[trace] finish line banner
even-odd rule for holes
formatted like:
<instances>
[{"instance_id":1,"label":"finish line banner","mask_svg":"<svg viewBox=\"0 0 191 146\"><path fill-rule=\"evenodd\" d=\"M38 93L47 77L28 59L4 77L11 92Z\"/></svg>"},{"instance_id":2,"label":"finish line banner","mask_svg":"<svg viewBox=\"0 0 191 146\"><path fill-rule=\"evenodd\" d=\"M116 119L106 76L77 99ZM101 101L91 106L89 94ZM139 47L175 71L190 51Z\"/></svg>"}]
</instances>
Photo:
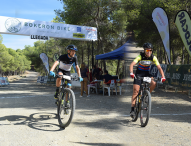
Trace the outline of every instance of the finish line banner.
<instances>
[{"instance_id":1,"label":"finish line banner","mask_svg":"<svg viewBox=\"0 0 191 146\"><path fill-rule=\"evenodd\" d=\"M97 28L93 27L83 26L74 25L58 23L49 22L24 19L9 17L0 16L0 33L5 34L24 35L28 36L32 35L47 36L54 38L59 38L75 40L81 40L92 41L90 40L96 41L97 39Z\"/></svg>"}]
</instances>

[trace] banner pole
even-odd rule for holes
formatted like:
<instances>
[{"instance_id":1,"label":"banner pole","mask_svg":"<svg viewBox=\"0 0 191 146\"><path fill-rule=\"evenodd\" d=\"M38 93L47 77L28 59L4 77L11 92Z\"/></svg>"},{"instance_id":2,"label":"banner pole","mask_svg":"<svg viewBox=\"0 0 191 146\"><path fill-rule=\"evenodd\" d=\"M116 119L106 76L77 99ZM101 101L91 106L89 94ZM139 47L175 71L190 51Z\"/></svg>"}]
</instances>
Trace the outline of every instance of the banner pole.
<instances>
[{"instance_id":1,"label":"banner pole","mask_svg":"<svg viewBox=\"0 0 191 146\"><path fill-rule=\"evenodd\" d=\"M94 59L93 52L94 48L93 43L93 39L92 42L92 69L94 65Z\"/></svg>"}]
</instances>

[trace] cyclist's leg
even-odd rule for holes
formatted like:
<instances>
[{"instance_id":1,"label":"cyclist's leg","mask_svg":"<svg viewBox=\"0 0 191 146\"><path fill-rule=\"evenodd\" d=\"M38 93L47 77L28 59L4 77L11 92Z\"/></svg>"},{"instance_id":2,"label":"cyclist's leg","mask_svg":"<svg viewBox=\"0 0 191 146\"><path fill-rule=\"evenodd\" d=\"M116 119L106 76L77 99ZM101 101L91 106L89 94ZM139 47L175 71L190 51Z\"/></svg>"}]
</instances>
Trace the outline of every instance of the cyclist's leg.
<instances>
[{"instance_id":1,"label":"cyclist's leg","mask_svg":"<svg viewBox=\"0 0 191 146\"><path fill-rule=\"evenodd\" d=\"M65 107L70 108L70 103L68 99L70 99L70 94L69 96L67 92L66 95L66 99L65 97L66 102L65 103ZM71 90L71 81L67 81L67 88L70 88Z\"/></svg>"},{"instance_id":2,"label":"cyclist's leg","mask_svg":"<svg viewBox=\"0 0 191 146\"><path fill-rule=\"evenodd\" d=\"M60 85L61 83L61 78L57 78L56 83L56 91L54 97L56 100L58 95ZM60 69L58 72L59 75L63 75L62 71Z\"/></svg>"},{"instance_id":3,"label":"cyclist's leg","mask_svg":"<svg viewBox=\"0 0 191 146\"><path fill-rule=\"evenodd\" d=\"M71 90L71 81L67 81L67 88L70 88ZM66 93L66 101L68 101L68 93Z\"/></svg>"},{"instance_id":4,"label":"cyclist's leg","mask_svg":"<svg viewBox=\"0 0 191 146\"><path fill-rule=\"evenodd\" d=\"M133 119L136 115L135 114L135 108L137 96L139 92L140 86L141 85L133 84L133 93L131 101L131 108L130 115Z\"/></svg>"},{"instance_id":5,"label":"cyclist's leg","mask_svg":"<svg viewBox=\"0 0 191 146\"><path fill-rule=\"evenodd\" d=\"M59 89L61 82L61 78L57 78L56 83L56 87L58 87ZM63 75L63 73L62 72L58 72L59 75Z\"/></svg>"},{"instance_id":6,"label":"cyclist's leg","mask_svg":"<svg viewBox=\"0 0 191 146\"><path fill-rule=\"evenodd\" d=\"M141 80L135 79L134 78L133 87L133 93L131 101L131 111L130 112L131 116L134 116L134 109L136 102L136 98L139 92L140 87L141 83Z\"/></svg>"},{"instance_id":7,"label":"cyclist's leg","mask_svg":"<svg viewBox=\"0 0 191 146\"><path fill-rule=\"evenodd\" d=\"M137 84L133 84L133 93L131 101L131 107L135 107L136 99L137 96L139 92L140 87L141 86Z\"/></svg>"},{"instance_id":8,"label":"cyclist's leg","mask_svg":"<svg viewBox=\"0 0 191 146\"><path fill-rule=\"evenodd\" d=\"M156 82L153 80L152 81L151 79L150 88L150 93L154 90L156 86ZM153 79L153 76L148 72L147 73L146 72L147 76L152 78Z\"/></svg>"},{"instance_id":9,"label":"cyclist's leg","mask_svg":"<svg viewBox=\"0 0 191 146\"><path fill-rule=\"evenodd\" d=\"M70 88L71 90L71 82L72 84L71 80L69 81L68 79L67 82L67 88ZM64 71L62 72L63 74L64 75L70 76L70 71ZM67 92L65 98L67 102L68 100L68 94Z\"/></svg>"},{"instance_id":10,"label":"cyclist's leg","mask_svg":"<svg viewBox=\"0 0 191 146\"><path fill-rule=\"evenodd\" d=\"M150 93L154 90L156 86L156 82L152 80L151 79L150 88ZM152 78L153 78L153 77L152 76Z\"/></svg>"}]
</instances>

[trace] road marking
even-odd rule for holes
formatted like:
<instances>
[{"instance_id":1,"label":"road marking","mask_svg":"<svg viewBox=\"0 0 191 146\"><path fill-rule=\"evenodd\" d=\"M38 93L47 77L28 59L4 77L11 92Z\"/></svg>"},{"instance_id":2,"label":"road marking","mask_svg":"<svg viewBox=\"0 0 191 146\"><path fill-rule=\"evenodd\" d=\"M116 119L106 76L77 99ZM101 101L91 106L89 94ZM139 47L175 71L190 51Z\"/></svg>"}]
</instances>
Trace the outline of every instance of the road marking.
<instances>
[{"instance_id":1,"label":"road marking","mask_svg":"<svg viewBox=\"0 0 191 146\"><path fill-rule=\"evenodd\" d=\"M18 98L31 97L37 97L35 96L15 96L11 97L0 97L0 99L9 98Z\"/></svg>"},{"instance_id":2,"label":"road marking","mask_svg":"<svg viewBox=\"0 0 191 146\"><path fill-rule=\"evenodd\" d=\"M178 116L187 115L191 115L191 113L181 113L179 114L152 114L149 116ZM130 115L120 115L123 117L130 117Z\"/></svg>"},{"instance_id":3,"label":"road marking","mask_svg":"<svg viewBox=\"0 0 191 146\"><path fill-rule=\"evenodd\" d=\"M153 116L178 116L191 115L191 113L181 113L179 114L151 114L151 118ZM106 114L108 115L104 114L100 114L102 115L97 114L97 116L99 116L103 117L101 116L106 117L130 117L130 115L126 115L112 114L108 114L110 115ZM95 117L93 116L91 115L91 117Z\"/></svg>"},{"instance_id":4,"label":"road marking","mask_svg":"<svg viewBox=\"0 0 191 146\"><path fill-rule=\"evenodd\" d=\"M164 116L175 115L173 116L184 115L191 115L191 113L181 113L179 114L151 114L151 116L158 116L159 115Z\"/></svg>"}]
</instances>

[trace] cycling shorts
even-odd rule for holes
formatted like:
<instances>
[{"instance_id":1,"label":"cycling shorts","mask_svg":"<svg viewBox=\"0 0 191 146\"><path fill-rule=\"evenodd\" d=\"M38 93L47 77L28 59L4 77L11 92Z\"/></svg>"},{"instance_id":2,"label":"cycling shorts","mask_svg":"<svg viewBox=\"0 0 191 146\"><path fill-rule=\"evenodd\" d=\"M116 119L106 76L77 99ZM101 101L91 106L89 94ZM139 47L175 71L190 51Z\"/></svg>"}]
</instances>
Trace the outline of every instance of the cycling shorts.
<instances>
[{"instance_id":1,"label":"cycling shorts","mask_svg":"<svg viewBox=\"0 0 191 146\"><path fill-rule=\"evenodd\" d=\"M137 76L142 77L152 77L152 75L148 72L150 71L143 71L137 70L135 74L136 78ZM134 81L133 84L141 85L143 81L141 80L135 79L134 77Z\"/></svg>"},{"instance_id":2,"label":"cycling shorts","mask_svg":"<svg viewBox=\"0 0 191 146\"><path fill-rule=\"evenodd\" d=\"M70 71L66 71L59 68L58 70L58 74L60 72L64 75L70 76ZM67 85L70 86L71 86L72 83L71 80L65 80L67 81Z\"/></svg>"}]
</instances>

